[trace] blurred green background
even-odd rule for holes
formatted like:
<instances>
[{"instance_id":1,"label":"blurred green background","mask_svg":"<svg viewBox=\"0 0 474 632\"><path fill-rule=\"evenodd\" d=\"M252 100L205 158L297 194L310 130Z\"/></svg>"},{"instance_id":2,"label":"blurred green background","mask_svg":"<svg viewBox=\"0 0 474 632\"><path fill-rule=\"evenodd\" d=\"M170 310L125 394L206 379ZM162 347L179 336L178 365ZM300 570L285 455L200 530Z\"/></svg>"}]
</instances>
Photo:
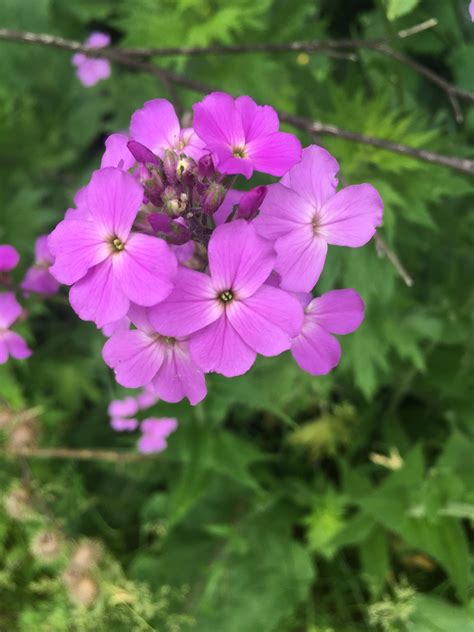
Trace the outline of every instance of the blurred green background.
<instances>
[{"instance_id":1,"label":"blurred green background","mask_svg":"<svg viewBox=\"0 0 474 632\"><path fill-rule=\"evenodd\" d=\"M315 379L299 370L288 355L260 361L248 375L231 380L210 376L208 398L198 407L158 404L153 413L179 417L179 430L170 438L168 450L152 461L127 463L13 458L2 451L0 487L7 511L0 510L0 632L186 631L203 632L355 632L362 630L425 632L469 632L474 630L472 527L474 521L473 178L445 168L340 139L319 138L337 158L348 183L371 182L386 202L382 236L415 281L408 288L388 259L378 254L373 242L362 249L332 248L317 292L336 287L355 287L366 301L367 317L360 330L342 340L343 361L331 375ZM474 28L465 0L77 0L1 0L0 27L45 32L83 41L93 29L110 33L118 46L136 47L271 42L325 38L382 38L463 88L474 91ZM34 239L52 228L99 163L106 134L128 127L130 115L149 98L177 99L186 112L201 95L176 87L172 94L156 77L114 66L111 78L88 90L76 79L69 52L0 41L0 242L14 244L23 254L17 280L31 262ZM371 50L354 50L351 57L291 53L159 58L153 62L235 94L248 94L261 103L359 132L462 157L473 156L474 110L461 103L465 121L456 123L447 94L410 69ZM28 299L29 318L21 327L34 351L31 360L0 365L0 394L4 414L13 410L17 419L36 418L40 445L134 450L136 438L111 431L106 412L110 399L123 395L101 358L102 336L91 323L80 322L65 301ZM73 542L86 538L100 542L102 558L89 572L89 592L73 596L65 574ZM42 558L32 544L43 530L63 535L62 554L52 562ZM12 496L26 486L36 499L34 508L12 508ZM436 26L402 39L397 32L434 17ZM303 145L315 141L299 132Z\"/></svg>"}]
</instances>

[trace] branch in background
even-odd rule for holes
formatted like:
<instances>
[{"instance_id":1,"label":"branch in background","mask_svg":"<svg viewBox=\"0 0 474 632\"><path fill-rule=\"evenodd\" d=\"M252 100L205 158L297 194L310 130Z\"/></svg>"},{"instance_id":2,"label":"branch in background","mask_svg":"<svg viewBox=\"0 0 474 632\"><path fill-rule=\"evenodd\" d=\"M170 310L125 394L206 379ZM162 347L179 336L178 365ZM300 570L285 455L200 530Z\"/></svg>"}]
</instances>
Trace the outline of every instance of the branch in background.
<instances>
[{"instance_id":1,"label":"branch in background","mask_svg":"<svg viewBox=\"0 0 474 632\"><path fill-rule=\"evenodd\" d=\"M408 287L412 287L414 283L413 278L409 274L394 251L390 249L381 236L377 232L374 237L375 241L376 249L379 256L385 256L390 262Z\"/></svg>"},{"instance_id":2,"label":"branch in background","mask_svg":"<svg viewBox=\"0 0 474 632\"><path fill-rule=\"evenodd\" d=\"M167 85L171 83L175 85L201 93L211 92L213 88L203 83L158 66L142 59L132 51L126 49L112 48L90 49L78 42L51 35L0 29L0 40L5 40L37 44L67 50L71 52L81 52L92 57L102 57L128 68L145 72L156 76ZM426 150L418 149L399 143L343 129L333 125L307 119L280 111L279 115L281 120L311 134L329 135L415 158L423 161L448 167L465 173L474 174L474 160L448 156ZM307 43L282 44L262 44L250 45L262 50L275 50L284 46L307 45ZM456 95L467 95L474 100L474 95L453 87ZM356 40L345 40L353 46ZM361 45L367 46L367 42L361 41ZM313 47L322 44L312 43ZM230 47L216 47L220 49ZM338 44L345 41L341 40Z\"/></svg>"},{"instance_id":3,"label":"branch in background","mask_svg":"<svg viewBox=\"0 0 474 632\"><path fill-rule=\"evenodd\" d=\"M115 462L115 463L145 461L156 458L156 454L143 454L127 451L100 450L92 449L54 448L40 448L32 447L15 450L9 450L6 455L11 457L34 458L54 458L80 460L93 460Z\"/></svg>"}]
</instances>

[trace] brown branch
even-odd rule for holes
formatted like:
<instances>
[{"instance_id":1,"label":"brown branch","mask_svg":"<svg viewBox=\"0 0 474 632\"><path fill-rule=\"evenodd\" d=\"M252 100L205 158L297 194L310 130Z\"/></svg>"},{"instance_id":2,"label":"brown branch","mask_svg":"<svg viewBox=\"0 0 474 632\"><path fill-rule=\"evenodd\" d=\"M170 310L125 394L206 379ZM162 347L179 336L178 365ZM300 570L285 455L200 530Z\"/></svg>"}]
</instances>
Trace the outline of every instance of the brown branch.
<instances>
[{"instance_id":1,"label":"brown branch","mask_svg":"<svg viewBox=\"0 0 474 632\"><path fill-rule=\"evenodd\" d=\"M17 450L9 450L7 454L9 456L28 458L54 458L80 460L94 460L114 462L130 462L145 461L156 458L156 454L143 454L132 452L108 450L84 449L62 448L33 448L25 448Z\"/></svg>"},{"instance_id":2,"label":"brown branch","mask_svg":"<svg viewBox=\"0 0 474 632\"><path fill-rule=\"evenodd\" d=\"M0 29L0 40L16 41L26 43L33 43L75 52L80 52L93 57L100 56L108 59L125 67L155 75L166 83L168 81L176 85L201 93L211 92L214 88L201 82L163 68L139 58L130 56L132 52L126 49L109 48L95 49L88 49L81 43L55 36ZM318 121L312 121L308 119L280 111L279 115L281 120L311 134L329 135L411 157L423 161L448 167L469 174L474 174L474 160L443 155L427 150L414 148L403 144L351 131ZM280 47L291 45L273 44L256 44L255 47L270 46L267 50L276 50ZM337 43L350 42L351 47L358 43L362 46L367 46L367 42L360 40L341 40ZM465 91L461 91L464 95L474 99L474 95ZM295 42L292 46L310 44ZM460 96L459 90L453 86L456 95ZM314 47L322 43L309 43ZM382 41L381 45L387 50L386 46Z\"/></svg>"},{"instance_id":3,"label":"brown branch","mask_svg":"<svg viewBox=\"0 0 474 632\"><path fill-rule=\"evenodd\" d=\"M374 237L375 241L376 249L379 256L384 256L388 259L404 282L408 287L412 287L414 283L413 279L407 271L401 262L397 254L392 250L388 246L378 232Z\"/></svg>"}]
</instances>

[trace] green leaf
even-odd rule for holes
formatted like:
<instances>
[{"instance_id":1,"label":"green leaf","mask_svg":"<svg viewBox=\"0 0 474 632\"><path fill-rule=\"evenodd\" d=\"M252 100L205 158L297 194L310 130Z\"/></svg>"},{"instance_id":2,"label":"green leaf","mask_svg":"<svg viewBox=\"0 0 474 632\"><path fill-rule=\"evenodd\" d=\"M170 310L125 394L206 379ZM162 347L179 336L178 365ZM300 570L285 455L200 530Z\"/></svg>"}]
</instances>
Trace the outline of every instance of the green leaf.
<instances>
[{"instance_id":1,"label":"green leaf","mask_svg":"<svg viewBox=\"0 0 474 632\"><path fill-rule=\"evenodd\" d=\"M406 15L415 9L419 2L419 0L385 0L387 18L391 21L393 21L400 17Z\"/></svg>"}]
</instances>

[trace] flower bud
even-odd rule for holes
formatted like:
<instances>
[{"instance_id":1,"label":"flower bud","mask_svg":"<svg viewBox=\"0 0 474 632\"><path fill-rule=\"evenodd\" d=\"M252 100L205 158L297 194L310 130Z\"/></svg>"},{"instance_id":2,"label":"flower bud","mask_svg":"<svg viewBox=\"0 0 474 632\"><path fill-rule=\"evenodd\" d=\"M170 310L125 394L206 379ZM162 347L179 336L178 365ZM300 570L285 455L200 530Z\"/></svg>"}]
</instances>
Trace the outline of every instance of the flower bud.
<instances>
[{"instance_id":1,"label":"flower bud","mask_svg":"<svg viewBox=\"0 0 474 632\"><path fill-rule=\"evenodd\" d=\"M226 190L224 186L216 182L212 182L207 189L202 199L202 209L204 213L211 214L215 212L223 202L226 192Z\"/></svg>"},{"instance_id":2,"label":"flower bud","mask_svg":"<svg viewBox=\"0 0 474 632\"><path fill-rule=\"evenodd\" d=\"M33 515L32 506L32 499L30 494L24 487L17 487L5 495L3 499L3 503L6 514L13 519L22 522L27 520Z\"/></svg>"},{"instance_id":3,"label":"flower bud","mask_svg":"<svg viewBox=\"0 0 474 632\"><path fill-rule=\"evenodd\" d=\"M178 181L182 183L187 185L191 185L194 181L196 176L197 167L195 161L185 156L181 156L178 161L176 174Z\"/></svg>"},{"instance_id":4,"label":"flower bud","mask_svg":"<svg viewBox=\"0 0 474 632\"><path fill-rule=\"evenodd\" d=\"M239 219L253 220L258 214L259 209L265 198L267 193L267 186L259 186L247 192L242 197L239 204L236 217Z\"/></svg>"},{"instance_id":5,"label":"flower bud","mask_svg":"<svg viewBox=\"0 0 474 632\"><path fill-rule=\"evenodd\" d=\"M37 533L31 542L30 549L33 556L38 559L47 562L55 560L60 554L62 552L64 543L62 534L55 531L44 530Z\"/></svg>"},{"instance_id":6,"label":"flower bud","mask_svg":"<svg viewBox=\"0 0 474 632\"><path fill-rule=\"evenodd\" d=\"M130 140L127 144L128 149L132 154L137 162L144 164L159 165L161 161L152 151L142 144L134 140Z\"/></svg>"},{"instance_id":7,"label":"flower bud","mask_svg":"<svg viewBox=\"0 0 474 632\"><path fill-rule=\"evenodd\" d=\"M199 159L198 164L198 174L201 179L208 178L212 178L215 174L215 170L212 159L211 154L207 154Z\"/></svg>"},{"instance_id":8,"label":"flower bud","mask_svg":"<svg viewBox=\"0 0 474 632\"><path fill-rule=\"evenodd\" d=\"M179 193L175 188L171 187L166 187L166 188L162 195L162 200L165 211L171 215L178 216L186 210L188 202L188 198L187 194L183 192Z\"/></svg>"},{"instance_id":9,"label":"flower bud","mask_svg":"<svg viewBox=\"0 0 474 632\"><path fill-rule=\"evenodd\" d=\"M177 173L178 162L179 160L178 155L174 152L168 149L164 153L163 164L164 172L169 183L174 184L178 182Z\"/></svg>"}]
</instances>

